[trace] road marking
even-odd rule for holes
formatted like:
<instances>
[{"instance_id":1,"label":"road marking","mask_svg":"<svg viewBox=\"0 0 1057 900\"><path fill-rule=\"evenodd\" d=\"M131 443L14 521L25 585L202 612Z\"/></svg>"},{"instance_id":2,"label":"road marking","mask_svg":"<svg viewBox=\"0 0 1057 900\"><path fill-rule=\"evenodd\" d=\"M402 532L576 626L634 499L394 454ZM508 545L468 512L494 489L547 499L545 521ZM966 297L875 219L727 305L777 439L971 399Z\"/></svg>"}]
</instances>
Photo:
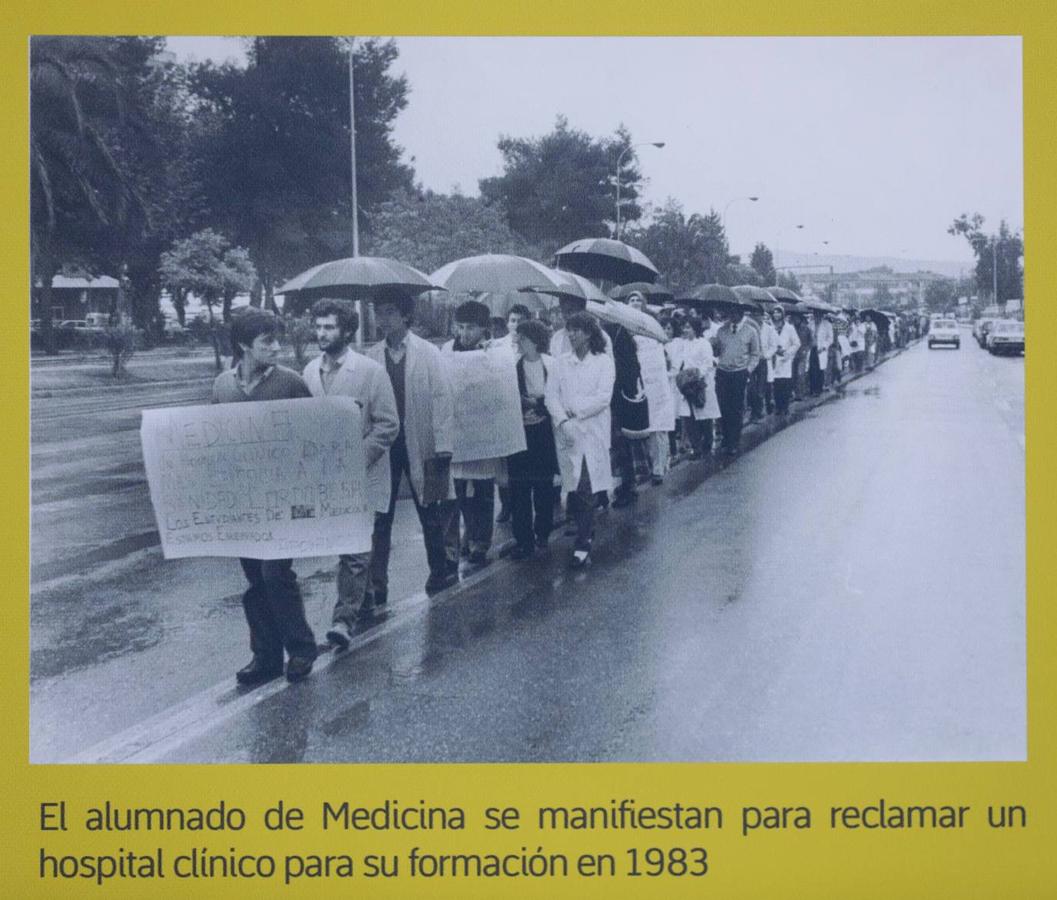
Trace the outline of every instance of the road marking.
<instances>
[{"instance_id":1,"label":"road marking","mask_svg":"<svg viewBox=\"0 0 1057 900\"><path fill-rule=\"evenodd\" d=\"M298 687L278 678L254 689L241 690L228 679L204 690L96 744L74 757L60 762L77 764L156 763L183 745L202 736L222 724L285 690ZM348 650L325 652L316 660L313 675L323 672L392 631L425 615L432 606L449 602L484 580L506 569L494 563L463 579L456 585L433 598L420 591L399 604L399 611L395 611L381 624L353 637Z\"/></svg>"}]
</instances>

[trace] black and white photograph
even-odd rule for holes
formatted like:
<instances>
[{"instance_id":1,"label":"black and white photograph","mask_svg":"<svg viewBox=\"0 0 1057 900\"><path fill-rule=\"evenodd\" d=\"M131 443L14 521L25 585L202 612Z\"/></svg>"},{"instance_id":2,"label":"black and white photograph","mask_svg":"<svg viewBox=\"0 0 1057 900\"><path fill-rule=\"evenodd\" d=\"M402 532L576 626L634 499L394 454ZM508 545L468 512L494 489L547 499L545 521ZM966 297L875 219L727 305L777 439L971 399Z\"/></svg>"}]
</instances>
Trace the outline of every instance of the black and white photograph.
<instances>
[{"instance_id":1,"label":"black and white photograph","mask_svg":"<svg viewBox=\"0 0 1057 900\"><path fill-rule=\"evenodd\" d=\"M524 37L39 35L30 39L30 763L1021 762L1027 758L1024 366L1025 342L1022 40L1018 37Z\"/></svg>"}]
</instances>

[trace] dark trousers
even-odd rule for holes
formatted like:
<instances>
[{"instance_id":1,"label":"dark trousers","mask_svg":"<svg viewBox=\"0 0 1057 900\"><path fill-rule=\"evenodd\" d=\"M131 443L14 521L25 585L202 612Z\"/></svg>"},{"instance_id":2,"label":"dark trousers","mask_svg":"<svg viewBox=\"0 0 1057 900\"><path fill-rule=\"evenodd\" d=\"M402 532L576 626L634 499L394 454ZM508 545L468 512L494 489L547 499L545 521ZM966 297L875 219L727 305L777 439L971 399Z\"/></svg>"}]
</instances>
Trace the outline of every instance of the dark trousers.
<instances>
[{"instance_id":1,"label":"dark trousers","mask_svg":"<svg viewBox=\"0 0 1057 900\"><path fill-rule=\"evenodd\" d=\"M748 377L748 404L752 420L763 418L765 404L770 412L771 405L767 400L767 364L765 360L761 360L754 371Z\"/></svg>"},{"instance_id":2,"label":"dark trousers","mask_svg":"<svg viewBox=\"0 0 1057 900\"><path fill-rule=\"evenodd\" d=\"M825 371L821 364L820 356L817 350L813 348L811 349L808 373L809 389L811 396L818 396L822 393L825 382Z\"/></svg>"},{"instance_id":3,"label":"dark trousers","mask_svg":"<svg viewBox=\"0 0 1057 900\"><path fill-rule=\"evenodd\" d=\"M371 556L368 574L368 590L373 594L386 594L388 585L388 566L391 547L391 534L400 483L405 472L411 484L406 445L402 437L390 448L391 490L389 509L384 513L376 513L373 527ZM425 507L421 505L412 486L412 496L422 529L430 574L439 577L448 574L456 561L452 560L450 564L445 551L445 530L451 517L456 513L455 501L441 501Z\"/></svg>"},{"instance_id":4,"label":"dark trousers","mask_svg":"<svg viewBox=\"0 0 1057 900\"><path fill-rule=\"evenodd\" d=\"M593 525L595 505L595 501L586 461L582 461L580 477L576 491L569 494L568 501L570 512L576 527L576 535L574 545L575 550L590 551L593 534Z\"/></svg>"},{"instance_id":5,"label":"dark trousers","mask_svg":"<svg viewBox=\"0 0 1057 900\"><path fill-rule=\"evenodd\" d=\"M636 493L635 453L632 439L627 438L619 428L614 426L612 433L612 448L614 467L620 478L620 484L613 493L620 495Z\"/></svg>"},{"instance_id":6,"label":"dark trousers","mask_svg":"<svg viewBox=\"0 0 1057 900\"><path fill-rule=\"evenodd\" d=\"M723 436L723 448L729 451L735 451L739 448L744 416L745 395L748 372L744 370L732 371L718 369L716 373L716 391L718 403L720 407Z\"/></svg>"},{"instance_id":7,"label":"dark trousers","mask_svg":"<svg viewBox=\"0 0 1057 900\"><path fill-rule=\"evenodd\" d=\"M788 412L793 392L793 378L775 378L773 385L775 405L776 411L779 416L785 416Z\"/></svg>"},{"instance_id":8,"label":"dark trousers","mask_svg":"<svg viewBox=\"0 0 1057 900\"><path fill-rule=\"evenodd\" d=\"M251 651L262 667L273 669L282 669L284 649L291 658L298 657L311 660L317 656L316 640L305 616L305 608L291 560L263 560L240 558L239 561L249 583L242 599L245 616L249 627Z\"/></svg>"},{"instance_id":9,"label":"dark trousers","mask_svg":"<svg viewBox=\"0 0 1057 900\"><path fill-rule=\"evenodd\" d=\"M467 552L487 552L491 546L494 527L495 479L457 479L455 483L458 511L448 522L445 539L448 558L457 558L461 550ZM460 543L460 519L464 527Z\"/></svg>"},{"instance_id":10,"label":"dark trousers","mask_svg":"<svg viewBox=\"0 0 1057 900\"><path fill-rule=\"evenodd\" d=\"M523 547L544 546L547 542L553 526L554 500L555 496L552 479L530 480L520 479L511 482L509 486L513 535L518 545Z\"/></svg>"},{"instance_id":11,"label":"dark trousers","mask_svg":"<svg viewBox=\"0 0 1057 900\"><path fill-rule=\"evenodd\" d=\"M713 439L713 419L698 419L688 416L680 417L694 455L709 455L712 451Z\"/></svg>"}]
</instances>

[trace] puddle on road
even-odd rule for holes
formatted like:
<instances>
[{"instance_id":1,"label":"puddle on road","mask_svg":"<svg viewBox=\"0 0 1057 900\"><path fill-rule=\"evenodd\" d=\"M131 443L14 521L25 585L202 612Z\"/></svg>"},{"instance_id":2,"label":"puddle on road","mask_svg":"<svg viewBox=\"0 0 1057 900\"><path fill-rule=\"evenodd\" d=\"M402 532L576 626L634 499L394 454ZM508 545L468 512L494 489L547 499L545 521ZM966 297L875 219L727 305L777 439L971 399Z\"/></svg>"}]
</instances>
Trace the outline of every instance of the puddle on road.
<instances>
[{"instance_id":1,"label":"puddle on road","mask_svg":"<svg viewBox=\"0 0 1057 900\"><path fill-rule=\"evenodd\" d=\"M68 629L60 631L54 645L31 651L30 668L31 682L44 678L54 677L133 653L142 652L160 643L164 633L158 616L136 612L130 606L110 606L84 618L76 630Z\"/></svg>"}]
</instances>

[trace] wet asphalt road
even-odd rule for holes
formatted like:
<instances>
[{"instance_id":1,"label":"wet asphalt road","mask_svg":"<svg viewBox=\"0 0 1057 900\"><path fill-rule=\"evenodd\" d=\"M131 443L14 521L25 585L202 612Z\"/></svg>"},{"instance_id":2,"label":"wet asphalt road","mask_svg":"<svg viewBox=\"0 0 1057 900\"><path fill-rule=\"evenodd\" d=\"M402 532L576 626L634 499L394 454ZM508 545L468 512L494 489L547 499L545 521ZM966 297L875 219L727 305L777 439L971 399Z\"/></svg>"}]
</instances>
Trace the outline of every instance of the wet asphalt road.
<instances>
[{"instance_id":1,"label":"wet asphalt road","mask_svg":"<svg viewBox=\"0 0 1057 900\"><path fill-rule=\"evenodd\" d=\"M580 574L566 570L567 541L527 564L496 564L488 576L439 600L401 605L376 639L339 657L301 686L273 688L211 728L191 730L153 758L179 762L823 760L945 760L1022 759L1026 752L1025 685L1023 360L990 358L967 339L961 351L929 351L920 343L705 481L705 466L680 466L662 489L647 490L633 511L612 511L599 518L594 567Z\"/></svg>"}]
</instances>

